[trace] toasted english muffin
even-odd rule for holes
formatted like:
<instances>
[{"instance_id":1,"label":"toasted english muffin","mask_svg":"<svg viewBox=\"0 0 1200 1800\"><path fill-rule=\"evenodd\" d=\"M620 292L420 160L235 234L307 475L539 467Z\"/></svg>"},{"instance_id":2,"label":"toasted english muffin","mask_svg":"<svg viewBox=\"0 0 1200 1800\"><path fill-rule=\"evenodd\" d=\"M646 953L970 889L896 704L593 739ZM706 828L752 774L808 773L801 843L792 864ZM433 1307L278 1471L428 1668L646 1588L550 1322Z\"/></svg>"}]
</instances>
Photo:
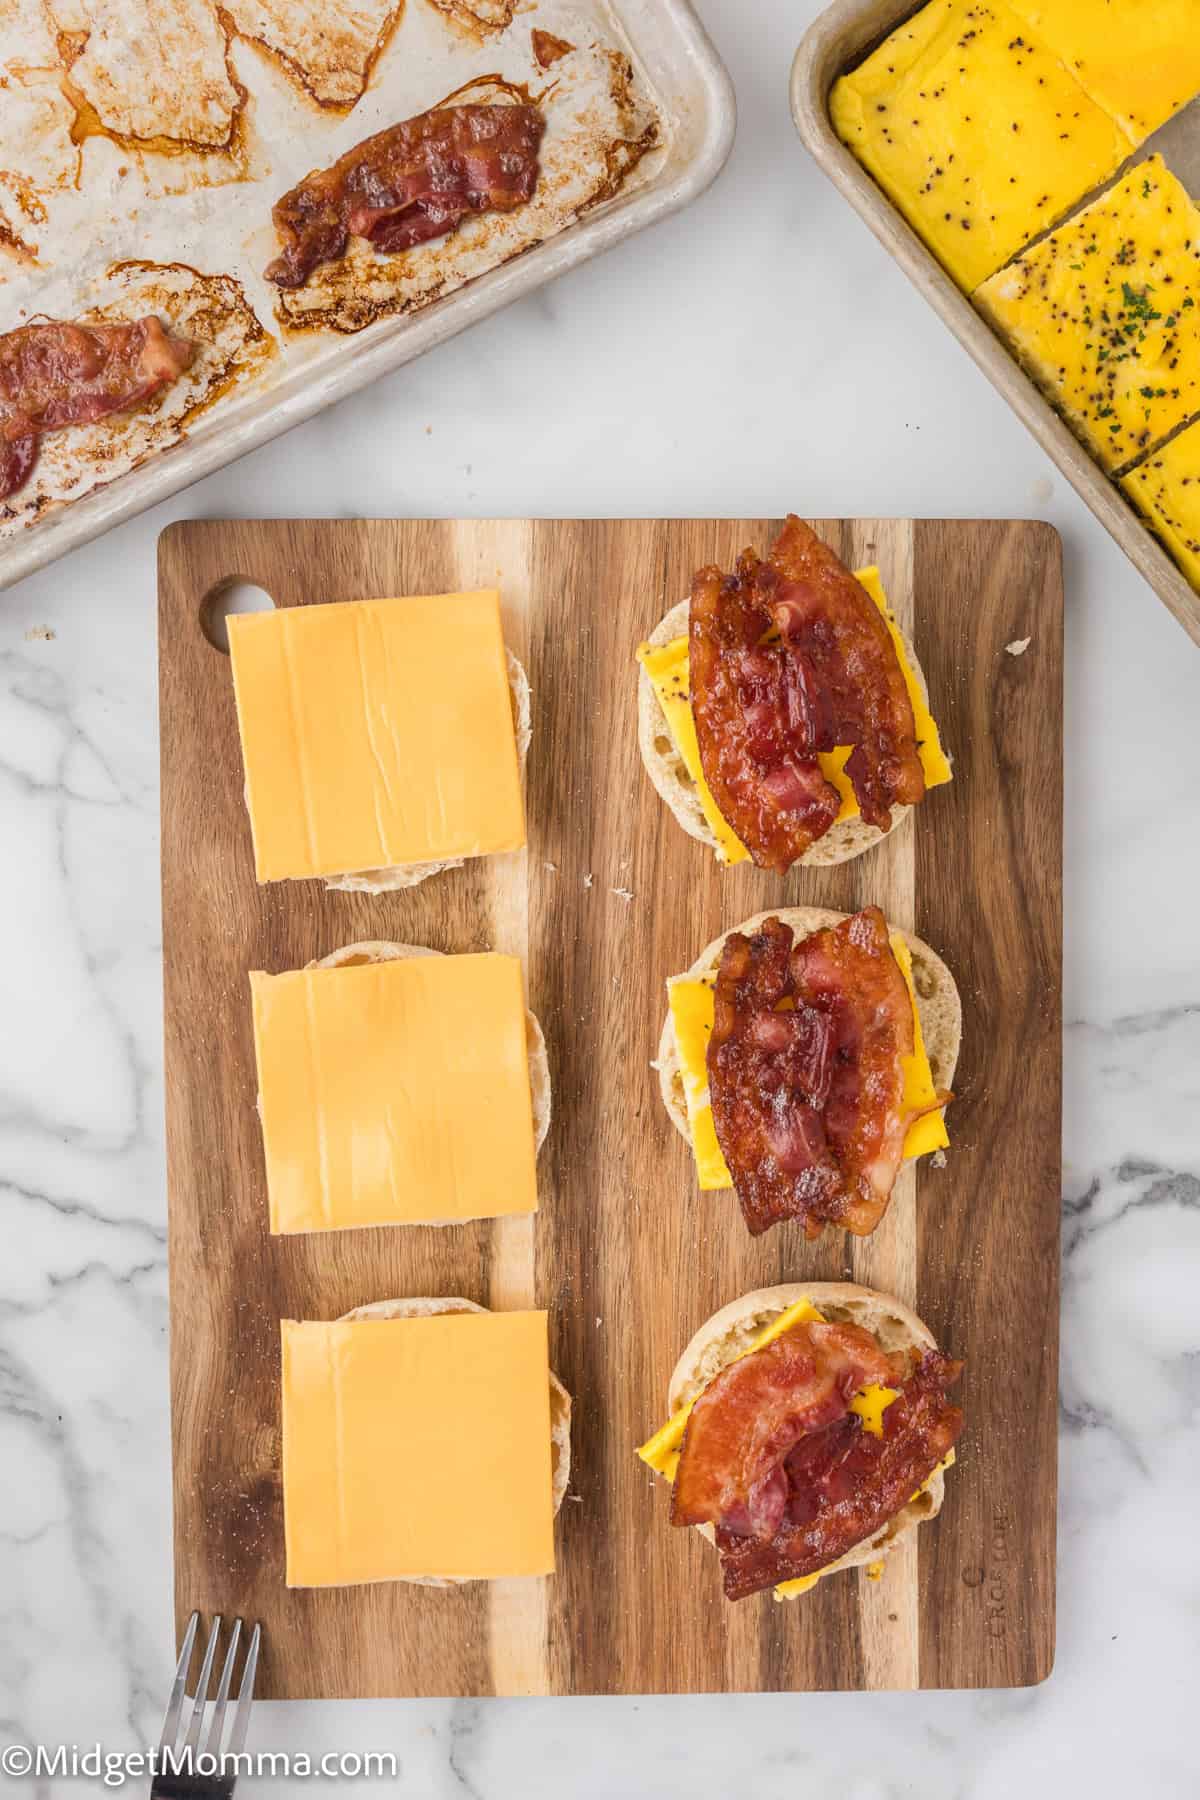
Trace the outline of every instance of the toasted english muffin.
<instances>
[{"instance_id":1,"label":"toasted english muffin","mask_svg":"<svg viewBox=\"0 0 1200 1800\"><path fill-rule=\"evenodd\" d=\"M926 1325L899 1299L853 1283L814 1282L787 1284L756 1290L722 1307L697 1330L676 1364L668 1389L668 1412L672 1415L695 1399L777 1316L806 1297L832 1323L854 1323L871 1332L887 1353L912 1349L921 1354L938 1346ZM944 1498L944 1470L938 1467L912 1499L875 1532L822 1569L821 1578L834 1571L882 1562L904 1536L939 1513ZM712 1542L715 1534L710 1524L693 1527Z\"/></svg>"},{"instance_id":2,"label":"toasted english muffin","mask_svg":"<svg viewBox=\"0 0 1200 1800\"><path fill-rule=\"evenodd\" d=\"M935 1088L945 1091L951 1089L961 1042L962 1009L958 990L950 970L933 949L909 931L901 931L912 958L912 983L926 1051ZM691 1147L692 1143L682 1075L676 1044L673 1016L668 1008L654 1065L658 1073L662 1098L675 1127ZM777 918L792 930L797 942L824 928L839 925L847 915L827 909L812 907L779 907L759 913L729 929L751 935L767 918ZM685 973L689 979L716 976L728 931L712 941Z\"/></svg>"},{"instance_id":3,"label":"toasted english muffin","mask_svg":"<svg viewBox=\"0 0 1200 1800\"><path fill-rule=\"evenodd\" d=\"M454 858L448 860L398 866L359 872L327 879L325 885L332 890L378 894L414 887L438 873L463 866L466 858ZM532 735L530 685L524 668L512 652L505 650L518 756L523 780L525 765Z\"/></svg>"},{"instance_id":4,"label":"toasted english muffin","mask_svg":"<svg viewBox=\"0 0 1200 1800\"><path fill-rule=\"evenodd\" d=\"M570 1430L572 1403L570 1395L551 1369L550 1374L550 1400L553 1509L556 1517L565 1497L569 1480L571 1459ZM411 1318L458 1312L484 1313L489 1309L462 1297L413 1297L373 1302L355 1308L341 1316L346 1320ZM416 1584L444 1588L467 1584L476 1578L409 1576L395 1578ZM438 954L416 950L415 954Z\"/></svg>"},{"instance_id":5,"label":"toasted english muffin","mask_svg":"<svg viewBox=\"0 0 1200 1800\"><path fill-rule=\"evenodd\" d=\"M718 843L706 819L695 784L675 744L655 689L644 667L639 665L638 712L639 748L649 779L686 832L718 853ZM909 806L895 805L891 812L891 824L887 832L856 817L838 821L797 860L803 866L831 866L863 854L896 829L913 809ZM648 637L648 644L657 649L688 633L690 600L685 599L664 616ZM900 631L906 657L928 704L927 683L908 635Z\"/></svg>"}]
</instances>

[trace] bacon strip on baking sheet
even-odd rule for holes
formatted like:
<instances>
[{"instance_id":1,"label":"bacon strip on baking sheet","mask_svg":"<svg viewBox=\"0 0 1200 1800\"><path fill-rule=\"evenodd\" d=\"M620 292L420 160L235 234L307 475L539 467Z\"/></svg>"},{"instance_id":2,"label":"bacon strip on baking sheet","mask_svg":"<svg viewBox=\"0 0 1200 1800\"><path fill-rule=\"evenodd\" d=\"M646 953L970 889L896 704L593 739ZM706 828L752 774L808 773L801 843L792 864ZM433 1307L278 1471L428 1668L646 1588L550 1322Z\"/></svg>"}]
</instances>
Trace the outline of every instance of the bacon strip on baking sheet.
<instances>
[{"instance_id":1,"label":"bacon strip on baking sheet","mask_svg":"<svg viewBox=\"0 0 1200 1800\"><path fill-rule=\"evenodd\" d=\"M283 249L265 271L266 278L283 288L301 288L317 265L342 258L352 236L369 240L379 253L396 253L450 233L470 214L513 210L531 199L539 177L538 154L546 121L537 107L529 104L468 104L437 108L378 132L345 154L327 169L312 172L274 205L272 215Z\"/></svg>"},{"instance_id":2,"label":"bacon strip on baking sheet","mask_svg":"<svg viewBox=\"0 0 1200 1800\"><path fill-rule=\"evenodd\" d=\"M868 1331L851 1324L802 1322L767 1345L726 1366L699 1396L688 1419L672 1493L672 1524L714 1526L727 1598L734 1599L819 1571L879 1530L903 1508L944 1459L962 1431L963 1413L945 1397L963 1367L936 1351L887 1355ZM870 1384L891 1386L898 1395L883 1411L881 1436L868 1431L848 1403Z\"/></svg>"},{"instance_id":3,"label":"bacon strip on baking sheet","mask_svg":"<svg viewBox=\"0 0 1200 1800\"><path fill-rule=\"evenodd\" d=\"M828 1224L867 1236L886 1210L912 1115L904 1108L904 1058L914 1051L913 1005L880 908L870 907L795 944L791 928L769 917L751 937L735 930L726 938L716 979L713 1028L706 1053L710 1097L716 1134L750 1232L756 1236L782 1220L797 1220L813 1238Z\"/></svg>"},{"instance_id":4,"label":"bacon strip on baking sheet","mask_svg":"<svg viewBox=\"0 0 1200 1800\"><path fill-rule=\"evenodd\" d=\"M68 426L89 423L144 403L191 365L196 347L191 341L169 334L155 315L148 315L134 322L92 326L54 320L25 326L0 336L0 500L6 499L24 484L36 464L41 434Z\"/></svg>"},{"instance_id":5,"label":"bacon strip on baking sheet","mask_svg":"<svg viewBox=\"0 0 1200 1800\"><path fill-rule=\"evenodd\" d=\"M869 595L828 546L792 514L765 561L746 549L732 576L710 566L693 579L689 631L691 701L703 773L722 815L759 865L784 872L830 829L840 811L840 795L821 770L817 753L853 745L845 767L865 822L886 829L895 804L914 804L924 798L925 786L906 681L888 628Z\"/></svg>"}]
</instances>

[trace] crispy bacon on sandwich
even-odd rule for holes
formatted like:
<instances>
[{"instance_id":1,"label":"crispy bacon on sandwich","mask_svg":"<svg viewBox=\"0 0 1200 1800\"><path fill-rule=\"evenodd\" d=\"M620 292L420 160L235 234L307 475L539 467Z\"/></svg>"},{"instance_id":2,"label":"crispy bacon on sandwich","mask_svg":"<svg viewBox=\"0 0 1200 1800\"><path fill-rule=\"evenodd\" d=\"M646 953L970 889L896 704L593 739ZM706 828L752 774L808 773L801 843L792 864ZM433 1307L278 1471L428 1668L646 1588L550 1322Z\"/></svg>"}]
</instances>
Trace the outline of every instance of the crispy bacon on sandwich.
<instances>
[{"instance_id":1,"label":"crispy bacon on sandwich","mask_svg":"<svg viewBox=\"0 0 1200 1800\"><path fill-rule=\"evenodd\" d=\"M754 1236L785 1220L796 1220L812 1238L828 1226L867 1236L884 1215L901 1161L941 1150L949 1143L943 1116L961 1037L961 1006L953 979L942 960L916 936L890 928L877 906L848 916L809 907L756 916L708 946L688 972L668 981L669 1008L657 1060L663 1097L674 1123L693 1146L701 1189L735 1188L748 1229Z\"/></svg>"},{"instance_id":2,"label":"crispy bacon on sandwich","mask_svg":"<svg viewBox=\"0 0 1200 1800\"><path fill-rule=\"evenodd\" d=\"M817 1283L760 1290L724 1308L698 1330L674 1371L667 1399L671 1417L637 1454L672 1485L671 1524L698 1527L718 1548L726 1597L734 1601L771 1587L779 1599L794 1597L834 1570L864 1564L875 1572L901 1536L941 1510L944 1470L951 1464L964 1415L947 1397L963 1366L941 1354L926 1326L900 1301L854 1284Z\"/></svg>"},{"instance_id":3,"label":"crispy bacon on sandwich","mask_svg":"<svg viewBox=\"0 0 1200 1800\"><path fill-rule=\"evenodd\" d=\"M951 779L916 655L890 609L876 568L852 574L804 522L792 515L765 559L747 548L731 575L712 565L696 573L690 599L671 610L640 650L639 743L652 782L690 834L708 843L725 862L749 861L782 874L797 861L826 865L860 854L892 829L930 788Z\"/></svg>"}]
</instances>

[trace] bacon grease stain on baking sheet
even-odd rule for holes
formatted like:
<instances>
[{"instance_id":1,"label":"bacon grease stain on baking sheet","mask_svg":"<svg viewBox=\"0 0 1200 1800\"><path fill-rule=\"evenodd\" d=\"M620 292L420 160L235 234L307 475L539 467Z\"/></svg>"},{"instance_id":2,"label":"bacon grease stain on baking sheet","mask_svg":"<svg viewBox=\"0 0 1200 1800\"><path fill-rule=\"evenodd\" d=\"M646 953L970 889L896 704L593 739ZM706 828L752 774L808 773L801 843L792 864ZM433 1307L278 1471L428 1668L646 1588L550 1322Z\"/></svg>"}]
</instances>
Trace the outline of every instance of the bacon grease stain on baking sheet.
<instances>
[{"instance_id":1,"label":"bacon grease stain on baking sheet","mask_svg":"<svg viewBox=\"0 0 1200 1800\"><path fill-rule=\"evenodd\" d=\"M418 310L552 237L652 170L669 141L669 123L604 0L519 8L505 0L366 0L331 26L319 0L168 0L152 34L137 27L135 0L8 0L0 11L0 321L7 329L40 317L122 319L157 310L167 325L201 340L201 352L188 374L148 407L48 438L31 481L0 510L0 547L63 504L94 491L217 419L226 425L299 371L320 377L346 335ZM513 213L476 216L448 236L390 258L356 241L345 260L318 270L304 288L281 295L261 273L277 249L270 208L296 181L392 123L448 102L508 103L519 98L539 103L547 118L534 199ZM548 68L541 59L548 41L566 46ZM183 92L174 76L184 65L196 73Z\"/></svg>"}]
</instances>

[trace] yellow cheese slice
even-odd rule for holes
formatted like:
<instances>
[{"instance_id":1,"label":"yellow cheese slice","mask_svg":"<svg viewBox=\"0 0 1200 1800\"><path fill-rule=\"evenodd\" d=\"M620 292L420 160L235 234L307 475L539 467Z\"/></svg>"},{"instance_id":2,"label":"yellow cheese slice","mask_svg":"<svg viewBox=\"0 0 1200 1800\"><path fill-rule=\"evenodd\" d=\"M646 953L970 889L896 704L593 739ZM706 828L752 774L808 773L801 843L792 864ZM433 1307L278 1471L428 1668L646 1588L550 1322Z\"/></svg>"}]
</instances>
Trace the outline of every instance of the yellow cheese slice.
<instances>
[{"instance_id":1,"label":"yellow cheese slice","mask_svg":"<svg viewBox=\"0 0 1200 1800\"><path fill-rule=\"evenodd\" d=\"M1118 167L1132 148L1131 140L1088 96L1063 63L1037 41L1003 0L931 0L832 89L830 108L835 129L962 288L969 291Z\"/></svg>"},{"instance_id":2,"label":"yellow cheese slice","mask_svg":"<svg viewBox=\"0 0 1200 1800\"><path fill-rule=\"evenodd\" d=\"M944 1118L944 1098L935 1087L924 1041L920 1015L913 983L911 952L902 932L891 932L889 940L909 992L913 1014L914 1042L913 1052L902 1059L904 1076L903 1104L906 1110L916 1114L906 1133L904 1151L907 1160L945 1148L950 1144Z\"/></svg>"},{"instance_id":3,"label":"yellow cheese slice","mask_svg":"<svg viewBox=\"0 0 1200 1800\"><path fill-rule=\"evenodd\" d=\"M822 1578L825 1570L819 1570L809 1575L793 1579L777 1584L773 1591L774 1598L779 1601L795 1598L811 1590Z\"/></svg>"},{"instance_id":4,"label":"yellow cheese slice","mask_svg":"<svg viewBox=\"0 0 1200 1800\"><path fill-rule=\"evenodd\" d=\"M863 1429L871 1435L883 1437L883 1416L888 1407L899 1397L899 1390L876 1384L871 1384L849 1402L848 1410L861 1418Z\"/></svg>"},{"instance_id":5,"label":"yellow cheese slice","mask_svg":"<svg viewBox=\"0 0 1200 1800\"><path fill-rule=\"evenodd\" d=\"M283 608L229 618L229 639L258 881L325 876L513 850L525 843L523 802L497 591Z\"/></svg>"},{"instance_id":6,"label":"yellow cheese slice","mask_svg":"<svg viewBox=\"0 0 1200 1800\"><path fill-rule=\"evenodd\" d=\"M642 643L636 655L653 685L671 737L693 783L707 823L717 841L719 860L731 865L748 860L749 853L720 813L703 773L690 698L690 663L687 637L683 636L659 648Z\"/></svg>"},{"instance_id":7,"label":"yellow cheese slice","mask_svg":"<svg viewBox=\"0 0 1200 1800\"><path fill-rule=\"evenodd\" d=\"M984 284L974 297L978 308L1021 358L1036 380L1104 467L1112 470L1148 450L1200 408L1200 210L1157 155L1140 164L1099 199Z\"/></svg>"},{"instance_id":8,"label":"yellow cheese slice","mask_svg":"<svg viewBox=\"0 0 1200 1800\"><path fill-rule=\"evenodd\" d=\"M1200 592L1200 425L1193 425L1178 435L1124 478L1122 487L1147 518L1193 586Z\"/></svg>"},{"instance_id":9,"label":"yellow cheese slice","mask_svg":"<svg viewBox=\"0 0 1200 1800\"><path fill-rule=\"evenodd\" d=\"M731 864L748 860L749 853L722 816L703 774L690 695L690 663L688 638L683 635L658 648L643 643L636 654L657 695L673 743L695 786L708 826L717 840L719 860ZM884 592L878 569L874 565L855 574L886 622L906 684L914 714L915 733L927 787L937 786L952 779L951 767L917 677L908 660L899 629ZM859 816L860 807L844 767L854 747L848 744L817 756L823 773L842 798L836 821Z\"/></svg>"},{"instance_id":10,"label":"yellow cheese slice","mask_svg":"<svg viewBox=\"0 0 1200 1800\"><path fill-rule=\"evenodd\" d=\"M1195 0L1008 0L1012 8L1073 73L1089 96L1117 121L1135 144L1151 134L1200 90L1200 14Z\"/></svg>"},{"instance_id":11,"label":"yellow cheese slice","mask_svg":"<svg viewBox=\"0 0 1200 1800\"><path fill-rule=\"evenodd\" d=\"M678 1466L680 1450L690 1414L694 1405L694 1400L682 1408L650 1439L638 1449L637 1455L657 1474L673 1484ZM822 1321L824 1316L808 1299L802 1298L783 1311L731 1360L735 1361L762 1348L801 1322ZM898 1390L871 1384L849 1402L849 1409L862 1419L863 1428L882 1437L882 1417L885 1410L900 1395ZM777 1585L774 1591L777 1599L793 1597L814 1587L824 1570ZM953 1459L952 1450L943 1466L947 1467Z\"/></svg>"},{"instance_id":12,"label":"yellow cheese slice","mask_svg":"<svg viewBox=\"0 0 1200 1800\"><path fill-rule=\"evenodd\" d=\"M856 578L871 597L887 625L905 682L914 718L914 735L927 789L948 783L952 778L951 762L941 743L938 727L932 716L919 679L907 656L902 635L886 596L878 568L873 565L856 572ZM856 800L852 810L857 817L859 810Z\"/></svg>"},{"instance_id":13,"label":"yellow cheese slice","mask_svg":"<svg viewBox=\"0 0 1200 1800\"><path fill-rule=\"evenodd\" d=\"M543 1311L314 1322L282 1321L282 1473L287 1585L318 1587L422 1576L477 1578L543 1575L554 1571L554 1558L547 1318Z\"/></svg>"},{"instance_id":14,"label":"yellow cheese slice","mask_svg":"<svg viewBox=\"0 0 1200 1800\"><path fill-rule=\"evenodd\" d=\"M418 958L250 977L271 1229L282 1233L401 1223L502 1216L536 1211L535 1146L520 962L514 957L489 954Z\"/></svg>"},{"instance_id":15,"label":"yellow cheese slice","mask_svg":"<svg viewBox=\"0 0 1200 1800\"><path fill-rule=\"evenodd\" d=\"M733 1181L716 1136L708 1087L707 1048L714 1021L714 981L683 976L668 980L668 996L700 1190L714 1191L732 1188ZM916 1115L905 1134L904 1157L909 1160L946 1147L949 1143L941 1102L932 1078L912 982L911 954L901 933L893 932L889 940L911 996L914 1026L914 1052L902 1059L904 1076L903 1107Z\"/></svg>"},{"instance_id":16,"label":"yellow cheese slice","mask_svg":"<svg viewBox=\"0 0 1200 1800\"><path fill-rule=\"evenodd\" d=\"M681 976L670 979L666 985L700 1190L717 1191L733 1187L731 1175L717 1140L709 1095L707 1063L707 1046L713 1028L715 1008L712 981Z\"/></svg>"}]
</instances>

